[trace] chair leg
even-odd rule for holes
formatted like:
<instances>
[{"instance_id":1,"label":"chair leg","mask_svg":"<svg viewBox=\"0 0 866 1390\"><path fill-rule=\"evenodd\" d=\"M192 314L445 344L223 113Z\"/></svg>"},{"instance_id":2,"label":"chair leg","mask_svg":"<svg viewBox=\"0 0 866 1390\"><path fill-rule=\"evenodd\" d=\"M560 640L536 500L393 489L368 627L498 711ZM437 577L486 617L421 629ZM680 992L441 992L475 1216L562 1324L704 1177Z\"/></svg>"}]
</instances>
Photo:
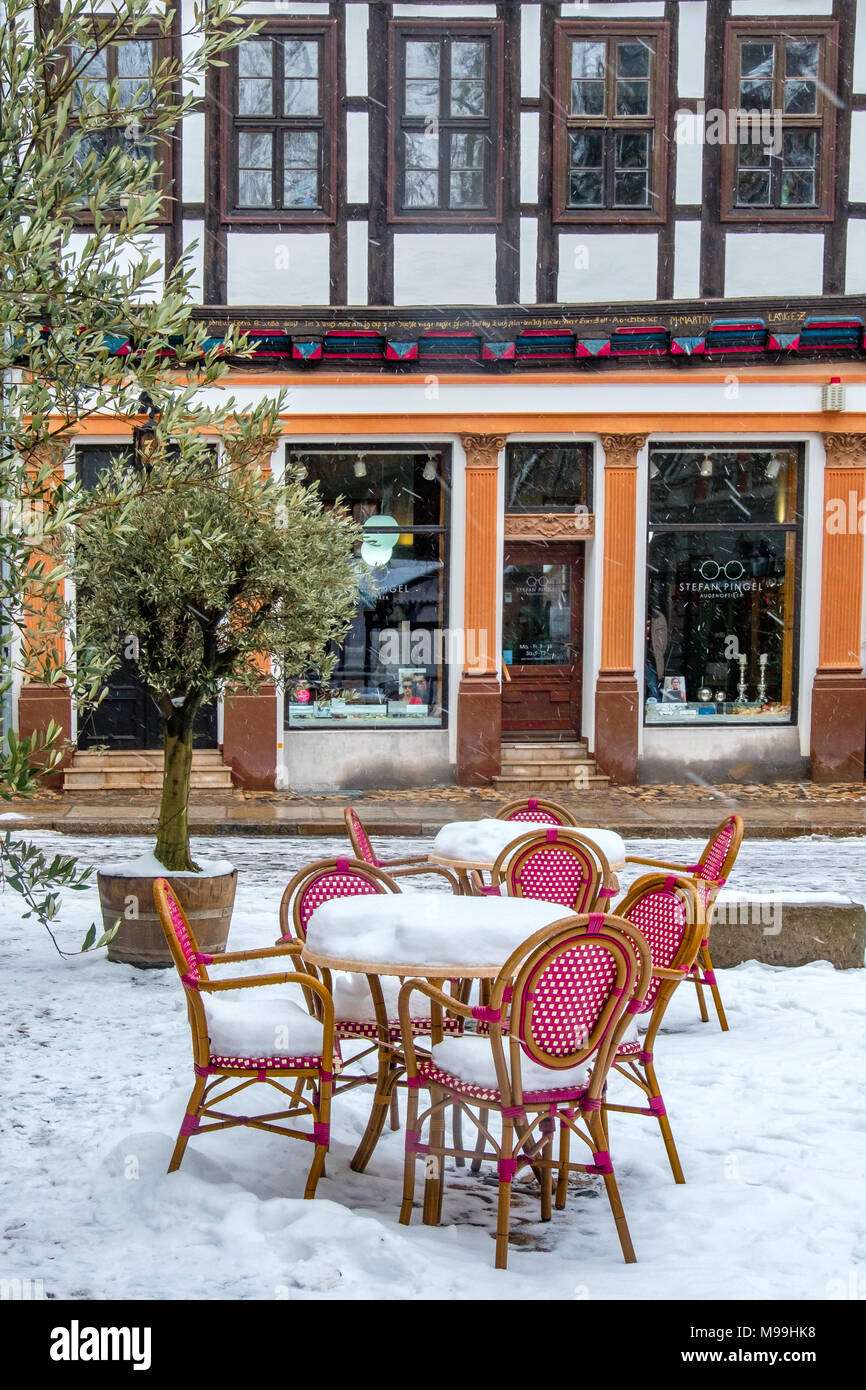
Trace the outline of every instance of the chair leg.
<instances>
[{"instance_id":1,"label":"chair leg","mask_svg":"<svg viewBox=\"0 0 866 1390\"><path fill-rule=\"evenodd\" d=\"M395 1085L391 1093L389 1112L389 1117L390 1129L393 1131L398 1131L400 1127L400 1119L398 1093L397 1087Z\"/></svg>"},{"instance_id":2,"label":"chair leg","mask_svg":"<svg viewBox=\"0 0 866 1390\"><path fill-rule=\"evenodd\" d=\"M507 1266L512 1181L510 1177L506 1180L502 1178L500 1169L499 1191L498 1196L495 1268L505 1270ZM510 1119L503 1117L500 1155L502 1160L510 1160L513 1147L513 1126Z\"/></svg>"},{"instance_id":3,"label":"chair leg","mask_svg":"<svg viewBox=\"0 0 866 1390\"><path fill-rule=\"evenodd\" d=\"M685 1179L674 1140L672 1130L666 1113L663 1108L657 1115L662 1137L670 1164L675 1183L684 1185ZM653 1063L646 1063L645 1068L645 1075L650 1088L650 1101L656 1100L663 1103Z\"/></svg>"},{"instance_id":4,"label":"chair leg","mask_svg":"<svg viewBox=\"0 0 866 1390\"><path fill-rule=\"evenodd\" d=\"M710 974L711 978L710 989L717 1013L720 1025L722 1031L729 1031L728 1025L718 986L715 977L712 960L710 954L709 947L702 947L700 953L701 960L706 974Z\"/></svg>"},{"instance_id":5,"label":"chair leg","mask_svg":"<svg viewBox=\"0 0 866 1390\"><path fill-rule=\"evenodd\" d=\"M206 1077L197 1077L187 1104L183 1122L179 1131L174 1149L167 1172L170 1173L180 1168L190 1135L186 1132L187 1122L197 1118L206 1086Z\"/></svg>"},{"instance_id":6,"label":"chair leg","mask_svg":"<svg viewBox=\"0 0 866 1390\"><path fill-rule=\"evenodd\" d=\"M462 1118L462 1111L460 1105L455 1101L452 1107L452 1137L454 1149L459 1150L463 1149ZM465 1167L465 1158L461 1153L455 1157L455 1165L460 1168Z\"/></svg>"},{"instance_id":7,"label":"chair leg","mask_svg":"<svg viewBox=\"0 0 866 1390\"><path fill-rule=\"evenodd\" d=\"M406 1225L410 1224L414 1198L416 1167L418 1154L406 1146L404 1162L403 1196L398 1223ZM412 1132L417 1132L417 1120L419 1104L419 1095L417 1087L410 1087L407 1092L406 1131L407 1136Z\"/></svg>"},{"instance_id":8,"label":"chair leg","mask_svg":"<svg viewBox=\"0 0 866 1390\"><path fill-rule=\"evenodd\" d=\"M565 1209L568 1185L570 1142L570 1131L567 1124L562 1123L560 1130L559 1169L556 1190L555 1205L558 1210Z\"/></svg>"},{"instance_id":9,"label":"chair leg","mask_svg":"<svg viewBox=\"0 0 866 1390\"><path fill-rule=\"evenodd\" d=\"M327 1145L316 1145L314 1157L307 1180L304 1195L304 1200L312 1200L315 1196L316 1189L319 1179L323 1174L327 1150Z\"/></svg>"},{"instance_id":10,"label":"chair leg","mask_svg":"<svg viewBox=\"0 0 866 1390\"><path fill-rule=\"evenodd\" d=\"M637 1261L614 1173L610 1171L603 1174L606 1191L625 1262L630 1264ZM593 1141L594 1154L606 1146L602 1136L602 1128L593 1115L589 1124L590 1131Z\"/></svg>"},{"instance_id":11,"label":"chair leg","mask_svg":"<svg viewBox=\"0 0 866 1390\"><path fill-rule=\"evenodd\" d=\"M444 1157L442 1151L445 1146L445 1134L444 1105L440 1104L443 1094L440 1088L430 1087L431 1104L434 1108L429 1121L429 1134L427 1155L429 1160L424 1192L423 1219L425 1225L438 1225L441 1219L442 1197L444 1181Z\"/></svg>"},{"instance_id":12,"label":"chair leg","mask_svg":"<svg viewBox=\"0 0 866 1390\"><path fill-rule=\"evenodd\" d=\"M699 1006L701 1021L708 1022L709 1018L702 985L698 976L693 977L696 988Z\"/></svg>"},{"instance_id":13,"label":"chair leg","mask_svg":"<svg viewBox=\"0 0 866 1390\"><path fill-rule=\"evenodd\" d=\"M483 1129L479 1129L476 1141L475 1150L475 1156L472 1160L471 1165L471 1172L476 1173L480 1171L482 1164L482 1155L484 1150L485 1138ZM489 1119L489 1112L485 1109L481 1109L478 1113L481 1126L487 1127Z\"/></svg>"},{"instance_id":14,"label":"chair leg","mask_svg":"<svg viewBox=\"0 0 866 1390\"><path fill-rule=\"evenodd\" d=\"M369 1120L364 1134L351 1161L350 1166L353 1171L360 1172L364 1171L376 1147L390 1110L392 1086L396 1084L398 1068L391 1065L391 1049L380 1049L377 1075L373 1103Z\"/></svg>"},{"instance_id":15,"label":"chair leg","mask_svg":"<svg viewBox=\"0 0 866 1390\"><path fill-rule=\"evenodd\" d=\"M541 1170L541 1218L543 1222L550 1221L552 1212L553 1164L553 1151L552 1138L548 1138L543 1148L541 1155L543 1162Z\"/></svg>"}]
</instances>

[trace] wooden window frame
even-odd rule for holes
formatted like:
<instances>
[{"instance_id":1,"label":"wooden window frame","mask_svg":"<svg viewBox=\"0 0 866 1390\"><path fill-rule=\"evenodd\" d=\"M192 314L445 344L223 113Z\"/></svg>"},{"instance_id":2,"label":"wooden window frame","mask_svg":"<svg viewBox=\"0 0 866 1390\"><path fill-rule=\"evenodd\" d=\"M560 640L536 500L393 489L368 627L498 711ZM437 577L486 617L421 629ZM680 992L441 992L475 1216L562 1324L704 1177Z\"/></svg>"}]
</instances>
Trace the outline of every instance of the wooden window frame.
<instances>
[{"instance_id":1,"label":"wooden window frame","mask_svg":"<svg viewBox=\"0 0 866 1390\"><path fill-rule=\"evenodd\" d=\"M667 132L670 65L670 24L664 20L648 20L637 16L633 19L590 20L584 19L556 21L554 38L554 112L552 138L553 192L553 221L560 224L661 224L667 220ZM618 131L646 129L652 126L652 150L649 167L650 206L643 208L625 206L573 207L568 205L569 133L573 128ZM570 116L571 47L573 40L614 42L629 38L650 41L653 56L650 72L651 112L647 117L587 116ZM616 74L609 71L607 80L614 84Z\"/></svg>"},{"instance_id":2,"label":"wooden window frame","mask_svg":"<svg viewBox=\"0 0 866 1390\"><path fill-rule=\"evenodd\" d=\"M816 37L823 40L817 95L818 112L815 116L793 114L783 120L783 127L814 130L818 133L818 165L816 171L817 202L813 205L781 208L764 205L736 205L737 145L729 140L722 146L722 193L720 219L724 222L772 223L831 222L835 216L833 181L835 154L836 107L821 91L821 83L835 92L838 60L839 24L834 19L812 18L801 20L794 15L770 18L731 19L726 26L724 54L723 109L726 114L739 107L739 44L742 39L758 40L765 38L774 42L777 54L782 50L785 38ZM774 67L774 110L780 108L784 71L777 58Z\"/></svg>"},{"instance_id":3,"label":"wooden window frame","mask_svg":"<svg viewBox=\"0 0 866 1390\"><path fill-rule=\"evenodd\" d=\"M495 226L502 221L503 191L504 27L501 20L487 19L477 21L468 19L423 20L399 19L389 22L388 59L388 220L395 224L433 230L446 225L466 228ZM489 42L490 64L488 128L491 146L490 167L485 170L485 207L457 209L424 207L412 209L402 207L405 170L402 148L403 125L402 98L405 68L405 41L428 37L437 40L469 40L476 38ZM465 118L439 116L440 125L447 130L452 123L458 127ZM443 163L440 155L440 178Z\"/></svg>"},{"instance_id":4,"label":"wooden window frame","mask_svg":"<svg viewBox=\"0 0 866 1390\"><path fill-rule=\"evenodd\" d=\"M161 195L159 211L154 224L164 227L172 224L174 220L173 204L177 198L174 192L174 146L179 134L179 125L172 131L163 131L155 136L155 156L158 166L156 189ZM105 47L109 49L126 41L147 41L152 44L154 65L158 67L171 57L177 57L176 46L172 38L160 33L158 27L149 24L136 33L125 36L119 34ZM93 215L85 207L74 213L75 224L93 226ZM119 222L122 215L120 208L103 209L103 217L107 223ZM96 28L105 27L111 23L111 16L104 14L93 16L93 23ZM78 130L78 124L74 114L71 110L69 123L72 130ZM109 65L109 82L111 74Z\"/></svg>"},{"instance_id":5,"label":"wooden window frame","mask_svg":"<svg viewBox=\"0 0 866 1390\"><path fill-rule=\"evenodd\" d=\"M219 215L224 224L330 225L336 221L337 201L337 137L338 115L337 19L295 20L276 17L266 21L253 39L317 39L321 41L322 62L320 75L321 107L319 116L289 117L282 116L254 117L237 115L238 67L238 49L233 50L220 74L220 154L222 171ZM322 207L318 208L237 207L237 158L239 130L271 131L278 135L287 130L318 124L320 129ZM281 166L278 150L279 140L275 138L272 159L272 177L276 178L275 169Z\"/></svg>"}]
</instances>

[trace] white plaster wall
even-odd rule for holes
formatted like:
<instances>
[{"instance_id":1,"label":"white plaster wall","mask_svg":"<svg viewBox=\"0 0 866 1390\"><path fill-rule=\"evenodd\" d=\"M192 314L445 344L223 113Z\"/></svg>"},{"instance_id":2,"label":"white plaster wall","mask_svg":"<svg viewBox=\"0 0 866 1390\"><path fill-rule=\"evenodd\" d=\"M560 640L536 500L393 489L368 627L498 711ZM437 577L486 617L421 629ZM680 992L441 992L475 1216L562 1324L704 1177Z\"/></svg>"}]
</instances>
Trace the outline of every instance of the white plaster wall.
<instances>
[{"instance_id":1,"label":"white plaster wall","mask_svg":"<svg viewBox=\"0 0 866 1390\"><path fill-rule=\"evenodd\" d=\"M183 250L187 251L193 242L190 257L190 267L193 271L193 276L189 286L189 292L197 304L203 302L204 249L205 235L205 229L203 220L184 220L183 225Z\"/></svg>"},{"instance_id":2,"label":"white plaster wall","mask_svg":"<svg viewBox=\"0 0 866 1390\"><path fill-rule=\"evenodd\" d=\"M522 202L536 204L538 200L539 159L539 112L520 112L520 197Z\"/></svg>"},{"instance_id":3,"label":"white plaster wall","mask_svg":"<svg viewBox=\"0 0 866 1390\"><path fill-rule=\"evenodd\" d=\"M676 164L675 197L678 204L699 205L702 201L703 158L704 152L702 120L694 113L678 112L675 129L675 156Z\"/></svg>"},{"instance_id":4,"label":"white plaster wall","mask_svg":"<svg viewBox=\"0 0 866 1390\"><path fill-rule=\"evenodd\" d=\"M478 5L453 5L393 4L393 14L395 18L430 17L477 18L475 17L496 18L496 4Z\"/></svg>"},{"instance_id":5,"label":"white plaster wall","mask_svg":"<svg viewBox=\"0 0 866 1390\"><path fill-rule=\"evenodd\" d=\"M675 225L674 260L674 298L679 299L699 298L700 293L700 268L701 224L697 221L678 221Z\"/></svg>"},{"instance_id":6,"label":"white plaster wall","mask_svg":"<svg viewBox=\"0 0 866 1390\"><path fill-rule=\"evenodd\" d=\"M431 305L492 304L496 303L495 280L496 239L494 234L480 233L435 233L431 234L397 234L394 238L394 305L427 304Z\"/></svg>"},{"instance_id":7,"label":"white plaster wall","mask_svg":"<svg viewBox=\"0 0 866 1390\"><path fill-rule=\"evenodd\" d=\"M561 12L563 18L581 17L596 18L604 18L663 17L665 8L663 0L634 0L634 3L562 3Z\"/></svg>"},{"instance_id":8,"label":"white plaster wall","mask_svg":"<svg viewBox=\"0 0 866 1390\"><path fill-rule=\"evenodd\" d=\"M330 237L328 233L260 233L251 234L229 233L227 237L227 298L229 304L256 305L328 305L330 297Z\"/></svg>"},{"instance_id":9,"label":"white plaster wall","mask_svg":"<svg viewBox=\"0 0 866 1390\"><path fill-rule=\"evenodd\" d=\"M364 203L368 202L369 178L369 121L366 113L351 112L347 114L346 141L346 158L347 198L349 202Z\"/></svg>"},{"instance_id":10,"label":"white plaster wall","mask_svg":"<svg viewBox=\"0 0 866 1390\"><path fill-rule=\"evenodd\" d=\"M847 233L846 266L846 282L845 289L847 294L866 292L866 219L853 219L848 220Z\"/></svg>"},{"instance_id":11,"label":"white plaster wall","mask_svg":"<svg viewBox=\"0 0 866 1390\"><path fill-rule=\"evenodd\" d=\"M866 0L857 0L855 38L853 68L853 92L858 93L866 93Z\"/></svg>"},{"instance_id":12,"label":"white plaster wall","mask_svg":"<svg viewBox=\"0 0 866 1390\"><path fill-rule=\"evenodd\" d=\"M345 6L346 78L346 91L349 96L366 95L368 88L368 40L369 6L365 4L350 4Z\"/></svg>"},{"instance_id":13,"label":"white plaster wall","mask_svg":"<svg viewBox=\"0 0 866 1390\"><path fill-rule=\"evenodd\" d=\"M657 284L658 238L656 233L562 234L559 240L559 263L558 300L568 303L598 303L656 299Z\"/></svg>"},{"instance_id":14,"label":"white plaster wall","mask_svg":"<svg viewBox=\"0 0 866 1390\"><path fill-rule=\"evenodd\" d=\"M311 15L316 17L329 14L330 5L319 0L314 0L310 3L289 3L289 0L241 0L241 12L245 17L283 15L303 16Z\"/></svg>"},{"instance_id":15,"label":"white plaster wall","mask_svg":"<svg viewBox=\"0 0 866 1390\"><path fill-rule=\"evenodd\" d=\"M823 234L799 233L728 233L725 238L725 296L766 296L816 295L822 293L824 240Z\"/></svg>"},{"instance_id":16,"label":"white plaster wall","mask_svg":"<svg viewBox=\"0 0 866 1390\"><path fill-rule=\"evenodd\" d=\"M205 119L203 113L195 113L184 118L182 122L182 195L184 203L203 203L205 198Z\"/></svg>"},{"instance_id":17,"label":"white plaster wall","mask_svg":"<svg viewBox=\"0 0 866 1390\"><path fill-rule=\"evenodd\" d=\"M160 264L158 273L144 283L140 295L140 302L153 302L159 299L163 288L164 280L165 236L162 232L154 232L147 237L143 243L142 257L148 260L157 260ZM79 264L89 237L86 231L70 233L63 245L62 257L70 261L73 266ZM119 244L115 265L119 272L129 271L139 258L129 244Z\"/></svg>"},{"instance_id":18,"label":"white plaster wall","mask_svg":"<svg viewBox=\"0 0 866 1390\"><path fill-rule=\"evenodd\" d=\"M283 734L285 769L281 784L299 791L355 790L393 785L415 787L439 783L445 785L452 780L454 758L449 756L449 729L434 729L365 731L361 729L344 730L331 728L327 730L286 730Z\"/></svg>"},{"instance_id":19,"label":"white plaster wall","mask_svg":"<svg viewBox=\"0 0 866 1390\"><path fill-rule=\"evenodd\" d=\"M853 202L866 202L866 112L855 111L851 113L850 165L849 182L849 199Z\"/></svg>"},{"instance_id":20,"label":"white plaster wall","mask_svg":"<svg viewBox=\"0 0 866 1390\"><path fill-rule=\"evenodd\" d=\"M706 0L680 0L678 7L678 48L677 93L679 97L703 97L704 89L706 20L707 10Z\"/></svg>"},{"instance_id":21,"label":"white plaster wall","mask_svg":"<svg viewBox=\"0 0 866 1390\"><path fill-rule=\"evenodd\" d=\"M536 280L538 253L538 224L536 218L520 218L520 303L525 304L537 303Z\"/></svg>"},{"instance_id":22,"label":"white plaster wall","mask_svg":"<svg viewBox=\"0 0 866 1390\"><path fill-rule=\"evenodd\" d=\"M791 15L799 17L826 15L832 14L832 0L732 0L731 9L732 17L741 16L778 16Z\"/></svg>"},{"instance_id":23,"label":"white plaster wall","mask_svg":"<svg viewBox=\"0 0 866 1390\"><path fill-rule=\"evenodd\" d=\"M368 292L368 223L364 221L349 221L347 225L347 296L349 304L362 305L367 304Z\"/></svg>"},{"instance_id":24,"label":"white plaster wall","mask_svg":"<svg viewBox=\"0 0 866 1390\"><path fill-rule=\"evenodd\" d=\"M182 29L181 44L184 63L189 63L193 54L200 47L199 29L195 21L195 8L193 0L182 0L181 9L181 19ZM184 95L198 91L203 94L204 80L204 75L203 71L194 75L193 80L184 79L182 85Z\"/></svg>"},{"instance_id":25,"label":"white plaster wall","mask_svg":"<svg viewBox=\"0 0 866 1390\"><path fill-rule=\"evenodd\" d=\"M520 40L521 56L521 96L529 98L538 97L540 92L540 4L526 4L521 6L521 36Z\"/></svg>"}]
</instances>

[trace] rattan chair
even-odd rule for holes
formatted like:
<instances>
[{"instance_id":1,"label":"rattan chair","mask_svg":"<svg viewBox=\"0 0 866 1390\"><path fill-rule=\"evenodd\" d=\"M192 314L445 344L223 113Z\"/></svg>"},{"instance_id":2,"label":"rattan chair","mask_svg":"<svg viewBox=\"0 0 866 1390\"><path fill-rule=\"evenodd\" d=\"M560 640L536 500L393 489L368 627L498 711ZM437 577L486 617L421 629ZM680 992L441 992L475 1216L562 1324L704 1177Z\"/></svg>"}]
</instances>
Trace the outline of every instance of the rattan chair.
<instances>
[{"instance_id":1,"label":"rattan chair","mask_svg":"<svg viewBox=\"0 0 866 1390\"><path fill-rule=\"evenodd\" d=\"M553 801L534 797L518 799L509 803L497 812L495 819L510 821L533 821L573 827L577 825L575 817L565 808Z\"/></svg>"},{"instance_id":2,"label":"rattan chair","mask_svg":"<svg viewBox=\"0 0 866 1390\"><path fill-rule=\"evenodd\" d=\"M211 980L206 967L284 957L286 947L202 955L182 907L165 879L154 880L154 897L160 920L185 991L192 1036L195 1080L168 1169L171 1173L180 1167L190 1135L243 1125L315 1144L315 1150L304 1193L304 1198L313 1199L329 1146L332 1081L341 1068L339 1042L335 1039L333 1002L328 988L305 967L302 972L285 972ZM251 1116L221 1110L219 1106L257 1084L267 1084L289 1099L279 1111ZM257 1009L244 1014L234 1001L223 1000L224 993L298 984L317 1001L317 1018L286 996L256 997ZM286 1127L286 1121L309 1118L312 1130Z\"/></svg>"},{"instance_id":3,"label":"rattan chair","mask_svg":"<svg viewBox=\"0 0 866 1390\"><path fill-rule=\"evenodd\" d=\"M560 904L574 913L593 911L599 898L606 907L616 891L607 858L597 846L572 829L552 827L546 831L529 832L502 850L491 869L491 887L483 891L495 894L504 888L508 896L537 899Z\"/></svg>"},{"instance_id":4,"label":"rattan chair","mask_svg":"<svg viewBox=\"0 0 866 1390\"><path fill-rule=\"evenodd\" d=\"M356 859L339 857L317 862L299 871L284 889L279 911L281 934L276 947L303 947L309 921L317 906L333 899L400 892L400 888L388 872ZM393 1072L402 1072L402 1061L394 1054L389 1066L382 1055L371 1073L362 1064L380 1049L379 1027L375 1017L357 1017L358 1000L351 987L358 977L332 979L330 972L323 970L322 975L333 996L336 1035L339 1041L354 1039L367 1040L368 1046L348 1060L354 1070L343 1070L335 1095L364 1084L375 1084L377 1095L374 1110L382 1103L372 1142L355 1158L356 1169L365 1166L374 1149L390 1105L392 1129L400 1128ZM398 980L382 979L380 983L388 1013L388 1043L396 1049L402 1041L401 1027L397 1012ZM415 1037L431 1034L432 1024L429 1014L412 1019L412 1030ZM442 1020L443 1032L458 1033L463 1029L463 1020L452 1016Z\"/></svg>"},{"instance_id":5,"label":"rattan chair","mask_svg":"<svg viewBox=\"0 0 866 1390\"><path fill-rule=\"evenodd\" d=\"M626 862L692 876L697 894L698 904L704 920L704 930L697 958L688 978L696 986L701 1017L703 1021L708 1021L708 1013L703 993L704 985L710 989L722 1031L728 1031L728 1025L709 949L709 938L715 900L729 876L738 855L744 833L743 821L739 815L733 814L721 823L712 833L696 864L683 865L636 856L627 856Z\"/></svg>"},{"instance_id":6,"label":"rattan chair","mask_svg":"<svg viewBox=\"0 0 866 1390\"><path fill-rule=\"evenodd\" d=\"M392 878L411 876L412 877L431 873L446 878L454 893L461 894L462 890L457 876L447 866L430 864L426 855L413 856L392 860L382 860L376 855L369 837L357 812L349 806L344 811L344 820L354 855L357 859L378 869L383 870Z\"/></svg>"},{"instance_id":7,"label":"rattan chair","mask_svg":"<svg viewBox=\"0 0 866 1390\"><path fill-rule=\"evenodd\" d=\"M704 930L693 882L688 878L660 874L641 876L616 906L616 916L638 930L649 948L652 965L652 977L638 1013L649 1016L649 1024L643 1041L622 1040L612 1064L617 1072L641 1089L647 1099L645 1105L635 1106L609 1103L605 1094L603 1113L614 1112L644 1115L658 1121L675 1182L685 1181L655 1070L654 1052L657 1035L666 1011L676 989L688 975L696 958Z\"/></svg>"},{"instance_id":8,"label":"rattan chair","mask_svg":"<svg viewBox=\"0 0 866 1390\"><path fill-rule=\"evenodd\" d=\"M403 1199L399 1222L410 1223L418 1154L426 1158L424 1221L436 1225L441 1217L445 1157L477 1157L445 1142L444 1107L456 1103L485 1143L481 1157L496 1160L499 1186L495 1267L506 1268L512 1183L522 1169L531 1168L541 1179L541 1220L550 1220L554 1171L560 1172L560 1188L571 1170L602 1175L626 1263L636 1260L606 1140L602 1111L605 1079L631 1015L639 1010L650 981L650 951L633 927L612 916L593 914L566 917L529 937L509 958L494 981L488 1007L455 1006L464 1017L479 1019L489 1026L486 1035L466 1035L434 1044L429 1058L419 1056L409 1035L404 1042L409 1093ZM455 1007L449 997L430 983L412 979L400 992L400 1016L408 1028L413 993L421 993L441 1007ZM569 1160L568 1141L574 1135L591 1150L582 1164ZM501 1118L501 1139L495 1139L485 1118L491 1110ZM430 1104L419 1114L419 1089L430 1090ZM557 1126L560 1130L560 1153L554 1158L553 1143ZM429 1138L421 1142L425 1124Z\"/></svg>"}]
</instances>

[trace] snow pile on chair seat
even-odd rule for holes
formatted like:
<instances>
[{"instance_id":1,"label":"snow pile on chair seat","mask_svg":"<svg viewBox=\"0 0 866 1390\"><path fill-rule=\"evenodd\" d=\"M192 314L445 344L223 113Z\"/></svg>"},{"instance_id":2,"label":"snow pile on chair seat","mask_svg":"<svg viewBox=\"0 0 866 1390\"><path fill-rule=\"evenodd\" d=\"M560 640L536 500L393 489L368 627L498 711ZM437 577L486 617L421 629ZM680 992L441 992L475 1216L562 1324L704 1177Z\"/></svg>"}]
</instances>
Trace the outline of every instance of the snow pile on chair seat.
<instances>
[{"instance_id":1,"label":"snow pile on chair seat","mask_svg":"<svg viewBox=\"0 0 866 1390\"><path fill-rule=\"evenodd\" d=\"M552 827L549 823L534 821L512 822L489 818L479 820L455 822L444 825L437 833L433 846L434 853L445 858L474 863L492 863L503 849L519 837L534 831L548 831L555 829L567 834L571 827ZM617 833L604 829L576 827L575 831L595 844L606 856L613 869L624 866L626 851L624 841Z\"/></svg>"},{"instance_id":2,"label":"snow pile on chair seat","mask_svg":"<svg viewBox=\"0 0 866 1390\"><path fill-rule=\"evenodd\" d=\"M447 1038L432 1048L433 1065L442 1072L449 1073L472 1085L493 1090L498 1089L498 1085L491 1044L487 1037L467 1035L459 1038ZM591 1071L585 1066L562 1069L548 1068L524 1055L521 1059L521 1076L524 1091L560 1089L579 1089L587 1083Z\"/></svg>"},{"instance_id":3,"label":"snow pile on chair seat","mask_svg":"<svg viewBox=\"0 0 866 1390\"><path fill-rule=\"evenodd\" d=\"M277 986L264 986L234 993L203 995L212 1055L223 1057L292 1057L321 1055L323 1042L323 1026Z\"/></svg>"},{"instance_id":4,"label":"snow pile on chair seat","mask_svg":"<svg viewBox=\"0 0 866 1390\"><path fill-rule=\"evenodd\" d=\"M425 969L453 965L499 967L514 949L539 929L571 915L562 906L529 899L460 897L437 893L417 892L330 900L316 908L309 919L306 943L310 953L336 960L405 967L399 972L424 974Z\"/></svg>"},{"instance_id":5,"label":"snow pile on chair seat","mask_svg":"<svg viewBox=\"0 0 866 1390\"><path fill-rule=\"evenodd\" d=\"M376 1022L375 1013L370 988L364 975L337 973L333 976L335 1017L339 1021ZM402 982L397 977L380 977L383 998L389 1019L396 1020L398 1016L398 998ZM429 1018L432 1005L426 996L418 994L412 996L411 1013L412 1018Z\"/></svg>"}]
</instances>

